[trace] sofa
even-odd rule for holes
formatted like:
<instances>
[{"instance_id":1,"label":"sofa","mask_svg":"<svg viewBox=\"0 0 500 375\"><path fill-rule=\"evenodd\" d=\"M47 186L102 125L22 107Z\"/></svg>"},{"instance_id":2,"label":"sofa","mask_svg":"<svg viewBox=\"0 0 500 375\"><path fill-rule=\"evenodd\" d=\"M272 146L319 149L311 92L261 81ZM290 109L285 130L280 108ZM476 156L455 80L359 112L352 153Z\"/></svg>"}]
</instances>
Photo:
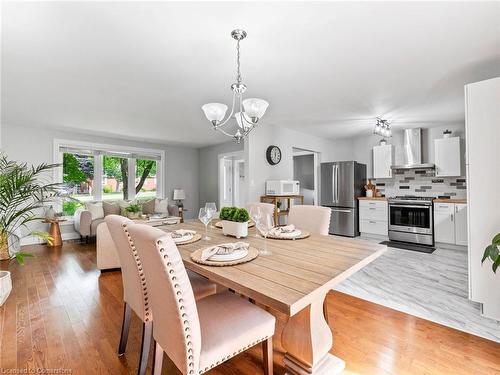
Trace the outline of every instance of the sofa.
<instances>
[{"instance_id":1,"label":"sofa","mask_svg":"<svg viewBox=\"0 0 500 375\"><path fill-rule=\"evenodd\" d=\"M85 203L85 207L77 210L74 215L74 223L75 231L79 234L81 239L88 239L97 235L97 229L99 225L104 222L105 216L113 214L126 216L126 207L133 204L140 204L142 209L142 214L149 216L154 215L164 215L170 217L179 217L179 208L175 205L169 204L168 199L162 199L156 198L145 202L111 201L90 201Z\"/></svg>"}]
</instances>

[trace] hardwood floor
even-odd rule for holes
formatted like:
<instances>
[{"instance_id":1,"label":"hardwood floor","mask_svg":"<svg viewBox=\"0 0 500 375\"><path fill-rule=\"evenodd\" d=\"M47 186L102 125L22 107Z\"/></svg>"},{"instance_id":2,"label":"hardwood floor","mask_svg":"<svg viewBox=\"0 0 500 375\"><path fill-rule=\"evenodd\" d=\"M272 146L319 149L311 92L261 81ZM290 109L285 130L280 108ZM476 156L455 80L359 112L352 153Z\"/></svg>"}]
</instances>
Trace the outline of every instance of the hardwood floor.
<instances>
[{"instance_id":1,"label":"hardwood floor","mask_svg":"<svg viewBox=\"0 0 500 375\"><path fill-rule=\"evenodd\" d=\"M116 353L119 339L122 309L122 292L120 271L100 273L95 267L95 245L81 245L77 243L65 243L62 248L28 247L37 256L28 260L23 268L14 263L0 262L0 269L12 271L13 292L0 311L0 372L5 373L5 369L27 368L68 369L65 373L80 374L135 374L140 344L140 321L133 317L126 354L120 358ZM474 336L334 291L328 297L329 318L334 334L334 354L347 362L346 374L467 374L500 374L500 344ZM208 373L212 375L227 374L263 374L260 347L256 347L230 360ZM284 375L282 363L283 354L279 339L285 317L277 312L277 329L274 342L275 374ZM176 374L166 359L163 374Z\"/></svg>"}]
</instances>

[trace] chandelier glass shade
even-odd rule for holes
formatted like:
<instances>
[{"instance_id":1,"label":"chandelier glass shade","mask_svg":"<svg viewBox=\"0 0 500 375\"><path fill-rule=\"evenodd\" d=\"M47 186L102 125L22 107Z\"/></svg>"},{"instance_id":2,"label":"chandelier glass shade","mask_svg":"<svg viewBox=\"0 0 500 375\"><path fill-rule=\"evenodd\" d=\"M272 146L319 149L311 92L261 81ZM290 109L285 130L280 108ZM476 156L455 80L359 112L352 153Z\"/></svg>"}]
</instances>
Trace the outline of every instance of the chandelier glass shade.
<instances>
[{"instance_id":1,"label":"chandelier glass shade","mask_svg":"<svg viewBox=\"0 0 500 375\"><path fill-rule=\"evenodd\" d=\"M237 69L236 82L231 85L231 89L233 92L232 106L230 114L226 117L228 106L220 103L209 103L202 106L202 109L206 117L212 124L213 129L221 132L226 135L235 139L239 143L255 128L258 122L264 115L270 103L262 99L254 98L243 99L243 95L246 90L246 86L242 82L240 67L240 41L246 37L247 33L243 30L232 30L231 36L237 41ZM229 124L233 117L233 113L238 127L233 135L223 128Z\"/></svg>"},{"instance_id":2,"label":"chandelier glass shade","mask_svg":"<svg viewBox=\"0 0 500 375\"><path fill-rule=\"evenodd\" d=\"M387 120L382 119L377 117L376 122L377 120L374 130L374 134L376 134L381 136L385 138L389 138L392 137L392 130L390 125Z\"/></svg>"}]
</instances>

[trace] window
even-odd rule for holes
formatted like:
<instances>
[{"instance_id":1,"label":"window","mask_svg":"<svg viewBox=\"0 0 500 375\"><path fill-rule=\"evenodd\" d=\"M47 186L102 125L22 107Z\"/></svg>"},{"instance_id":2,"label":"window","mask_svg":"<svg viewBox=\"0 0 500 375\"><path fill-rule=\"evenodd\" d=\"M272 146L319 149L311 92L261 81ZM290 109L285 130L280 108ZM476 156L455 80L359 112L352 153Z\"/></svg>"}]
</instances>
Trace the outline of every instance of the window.
<instances>
[{"instance_id":1,"label":"window","mask_svg":"<svg viewBox=\"0 0 500 375\"><path fill-rule=\"evenodd\" d=\"M103 161L102 200L122 200L129 197L128 190L128 158L124 158L113 156L103 155Z\"/></svg>"},{"instance_id":2,"label":"window","mask_svg":"<svg viewBox=\"0 0 500 375\"><path fill-rule=\"evenodd\" d=\"M136 162L135 188L136 198L139 200L148 200L151 198L156 197L157 187L157 162L154 160L137 159Z\"/></svg>"},{"instance_id":3,"label":"window","mask_svg":"<svg viewBox=\"0 0 500 375\"><path fill-rule=\"evenodd\" d=\"M73 215L76 209L84 205L86 201L97 200L147 200L154 197L163 198L162 179L162 170L165 154L163 150L141 149L132 147L108 145L102 145L90 143L61 140L55 139L54 144L54 163L62 164L62 168L55 169L55 181L62 182L66 185L68 192L72 199L65 199L61 207L65 215Z\"/></svg>"},{"instance_id":4,"label":"window","mask_svg":"<svg viewBox=\"0 0 500 375\"><path fill-rule=\"evenodd\" d=\"M83 205L84 202L91 200L93 196L94 178L94 156L90 155L85 155L74 153L64 153L63 154L63 181L67 187L70 196L76 200L65 199L63 203L63 211L65 215L73 215L77 208Z\"/></svg>"}]
</instances>

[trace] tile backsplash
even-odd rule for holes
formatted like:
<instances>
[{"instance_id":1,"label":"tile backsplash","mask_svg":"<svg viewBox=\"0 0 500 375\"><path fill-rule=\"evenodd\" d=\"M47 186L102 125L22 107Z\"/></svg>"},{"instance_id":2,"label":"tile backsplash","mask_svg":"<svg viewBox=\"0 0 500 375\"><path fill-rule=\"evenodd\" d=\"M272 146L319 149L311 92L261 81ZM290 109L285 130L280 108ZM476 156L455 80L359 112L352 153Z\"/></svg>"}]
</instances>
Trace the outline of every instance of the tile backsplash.
<instances>
[{"instance_id":1,"label":"tile backsplash","mask_svg":"<svg viewBox=\"0 0 500 375\"><path fill-rule=\"evenodd\" d=\"M449 196L453 198L466 198L466 181L465 177L435 177L435 170L427 169L417 169L405 170L393 170L393 178L389 179L372 179L372 181L384 196L391 197L402 195L429 196Z\"/></svg>"}]
</instances>

